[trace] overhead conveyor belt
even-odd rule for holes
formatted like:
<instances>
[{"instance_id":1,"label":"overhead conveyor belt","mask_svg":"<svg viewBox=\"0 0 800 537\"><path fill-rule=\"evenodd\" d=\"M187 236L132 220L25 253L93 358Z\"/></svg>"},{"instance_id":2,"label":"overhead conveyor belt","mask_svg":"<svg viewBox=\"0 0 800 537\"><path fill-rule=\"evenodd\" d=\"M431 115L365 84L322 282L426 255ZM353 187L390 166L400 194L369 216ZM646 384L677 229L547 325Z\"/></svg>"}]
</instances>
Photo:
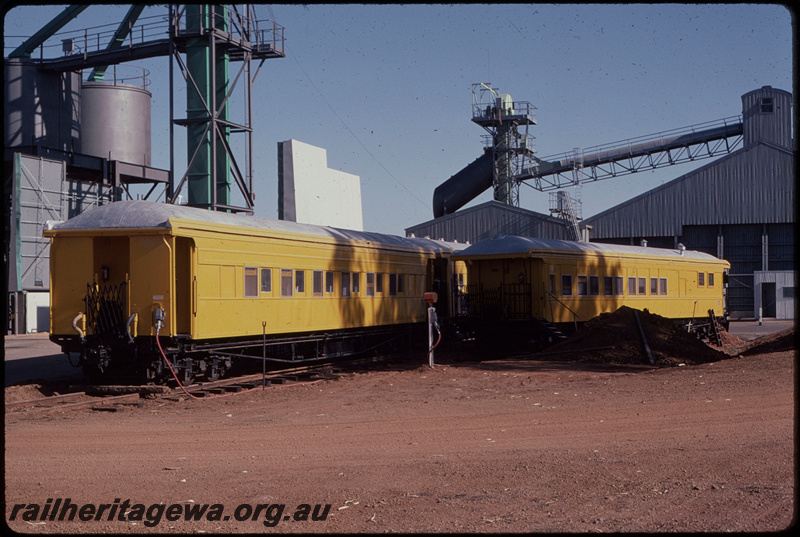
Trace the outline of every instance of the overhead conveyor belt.
<instances>
[{"instance_id":1,"label":"overhead conveyor belt","mask_svg":"<svg viewBox=\"0 0 800 537\"><path fill-rule=\"evenodd\" d=\"M521 181L540 179L565 173L571 174L563 181L554 180L537 182L533 187L538 190L544 191L562 188L574 183L572 172L577 169L586 170L583 179L588 181L601 179L638 172L642 169L651 169L714 156L730 152L734 144L724 144L727 139L743 135L743 125L739 116L735 117L640 138L598 146L542 159L539 165L526 170L515 178ZM616 163L628 163L624 165L598 170L598 166ZM697 127L708 127L701 130Z\"/></svg>"},{"instance_id":2,"label":"overhead conveyor belt","mask_svg":"<svg viewBox=\"0 0 800 537\"><path fill-rule=\"evenodd\" d=\"M742 140L743 124L740 115L724 119L627 140L564 153L543 159L538 159L539 165L525 170L513 178L543 192L561 189L576 184L577 180L589 182L701 159L713 157L732 152ZM493 186L493 165L491 150L484 154L435 189L433 197L433 210L435 218L453 213Z\"/></svg>"}]
</instances>

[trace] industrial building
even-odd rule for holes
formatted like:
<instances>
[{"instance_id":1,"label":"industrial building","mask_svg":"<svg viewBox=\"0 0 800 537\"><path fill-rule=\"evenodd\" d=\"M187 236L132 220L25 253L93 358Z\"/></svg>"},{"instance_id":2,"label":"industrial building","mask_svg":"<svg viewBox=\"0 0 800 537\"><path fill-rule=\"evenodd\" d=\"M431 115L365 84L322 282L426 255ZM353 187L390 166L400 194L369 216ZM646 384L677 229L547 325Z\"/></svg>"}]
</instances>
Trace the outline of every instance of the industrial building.
<instances>
[{"instance_id":1,"label":"industrial building","mask_svg":"<svg viewBox=\"0 0 800 537\"><path fill-rule=\"evenodd\" d=\"M598 242L677 248L680 243L688 249L706 252L732 262L728 292L729 310L733 316L794 318L794 246L795 204L794 149L792 134L792 94L783 90L766 86L743 95L741 123L705 130L711 134L718 133L717 138L741 136L742 146L695 170L634 198L582 221L580 239ZM554 218L494 202L489 202L407 228L407 234L471 242L499 233L563 239L570 227L568 219ZM642 158L652 163L656 152L662 151L672 159L686 141L708 147L709 141L693 133L676 137L672 147L663 143L638 144ZM568 172L573 168L570 162L543 163L552 169L559 165ZM623 154L631 148L620 148L619 153ZM588 166L586 157L580 164Z\"/></svg>"},{"instance_id":2,"label":"industrial building","mask_svg":"<svg viewBox=\"0 0 800 537\"><path fill-rule=\"evenodd\" d=\"M794 154L791 127L792 96L789 92L767 86L742 95L743 113L743 145L740 149L617 206L586 219L583 224L591 229L591 241L624 244L641 244L644 240L648 246L675 248L678 244L728 260L731 264L728 292L729 310L732 316L757 317L760 309L765 317L794 318L793 292L795 204Z\"/></svg>"},{"instance_id":3,"label":"industrial building","mask_svg":"<svg viewBox=\"0 0 800 537\"><path fill-rule=\"evenodd\" d=\"M8 307L3 313L8 334L49 330L49 242L41 235L47 221L67 220L92 206L122 200L147 199L229 212L253 214L252 131L252 90L257 72L253 62L285 57L283 27L269 20L259 20L252 5L207 5L167 6L168 16L141 17L146 5L132 5L120 23L63 34L55 34L91 4L70 5L4 58L4 214L4 265ZM149 71L129 63L161 56L169 59L169 89L170 169L159 169L151 165L151 99ZM185 134L186 170L176 168L176 132ZM183 91L179 93L177 81L183 78ZM231 107L231 99L244 106ZM61 44L51 42L61 36Z\"/></svg>"},{"instance_id":4,"label":"industrial building","mask_svg":"<svg viewBox=\"0 0 800 537\"><path fill-rule=\"evenodd\" d=\"M359 176L328 168L326 150L294 139L278 143L278 218L282 220L335 227L360 231L364 231L361 198L361 186Z\"/></svg>"}]
</instances>

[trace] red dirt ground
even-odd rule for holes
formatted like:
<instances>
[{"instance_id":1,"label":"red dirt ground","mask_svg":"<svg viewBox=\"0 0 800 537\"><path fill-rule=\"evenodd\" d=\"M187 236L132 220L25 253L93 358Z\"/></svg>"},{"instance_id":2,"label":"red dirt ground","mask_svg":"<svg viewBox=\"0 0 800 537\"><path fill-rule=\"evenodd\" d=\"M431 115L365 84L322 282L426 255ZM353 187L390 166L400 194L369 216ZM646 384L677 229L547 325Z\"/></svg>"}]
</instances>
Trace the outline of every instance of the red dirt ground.
<instances>
[{"instance_id":1,"label":"red dirt ground","mask_svg":"<svg viewBox=\"0 0 800 537\"><path fill-rule=\"evenodd\" d=\"M616 360L591 355L569 361L546 358L458 362L445 352L438 357L451 363L431 369L416 363L387 370L344 375L337 379L249 392L210 400L145 400L143 407L108 413L81 408L46 411L32 407L5 411L6 520L12 530L28 533L253 532L392 532L777 531L791 526L795 520L794 426L795 350L753 354L749 350L781 349L782 334L748 343L726 334L725 353L713 349L714 362L691 344L660 341L658 330L647 334L659 366L643 365L640 339L615 336ZM140 521L101 518L93 521L23 520L23 509L9 522L14 504L45 504L49 498L70 498L74 504L159 504L222 504L229 520L166 521L149 528ZM262 520L235 521L234 512L241 504L286 504L277 526L266 529ZM301 504L331 504L326 520L283 520ZM7 400L26 398L37 390L32 385L6 388Z\"/></svg>"}]
</instances>

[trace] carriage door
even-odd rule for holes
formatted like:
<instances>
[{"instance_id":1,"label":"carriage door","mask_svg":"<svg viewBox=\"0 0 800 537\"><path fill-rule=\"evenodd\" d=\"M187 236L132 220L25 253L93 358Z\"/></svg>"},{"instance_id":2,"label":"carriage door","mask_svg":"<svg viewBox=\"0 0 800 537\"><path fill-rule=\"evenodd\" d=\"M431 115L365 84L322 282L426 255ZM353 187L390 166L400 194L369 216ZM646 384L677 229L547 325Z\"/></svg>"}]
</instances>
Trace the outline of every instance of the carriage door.
<instances>
[{"instance_id":1,"label":"carriage door","mask_svg":"<svg viewBox=\"0 0 800 537\"><path fill-rule=\"evenodd\" d=\"M448 260L443 258L429 259L428 269L431 285L431 290L438 294L438 299L435 305L437 313L440 317L449 315L450 305L451 298L448 293Z\"/></svg>"},{"instance_id":2,"label":"carriage door","mask_svg":"<svg viewBox=\"0 0 800 537\"><path fill-rule=\"evenodd\" d=\"M193 239L185 237L176 237L175 250L175 297L176 329L178 334L190 336L192 332L194 316L195 284L193 271L194 247Z\"/></svg>"},{"instance_id":3,"label":"carriage door","mask_svg":"<svg viewBox=\"0 0 800 537\"><path fill-rule=\"evenodd\" d=\"M532 317L541 319L546 317L546 306L548 302L545 291L549 291L549 267L545 265L544 260L540 258L530 258L531 289L530 287L531 299Z\"/></svg>"}]
</instances>

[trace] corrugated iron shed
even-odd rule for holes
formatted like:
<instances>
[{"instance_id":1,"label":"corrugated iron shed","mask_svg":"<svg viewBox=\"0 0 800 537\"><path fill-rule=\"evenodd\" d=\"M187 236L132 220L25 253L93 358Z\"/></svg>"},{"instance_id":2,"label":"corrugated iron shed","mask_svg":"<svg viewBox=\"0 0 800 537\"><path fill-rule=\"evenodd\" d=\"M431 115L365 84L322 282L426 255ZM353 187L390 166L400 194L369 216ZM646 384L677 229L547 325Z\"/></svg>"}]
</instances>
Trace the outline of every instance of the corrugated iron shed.
<instances>
[{"instance_id":1,"label":"corrugated iron shed","mask_svg":"<svg viewBox=\"0 0 800 537\"><path fill-rule=\"evenodd\" d=\"M491 237L499 233L521 236L550 238L568 240L568 231L563 220L532 211L508 205L495 201L491 201L410 227L405 230L407 236L426 237L442 240L474 243L480 240Z\"/></svg>"},{"instance_id":2,"label":"corrugated iron shed","mask_svg":"<svg viewBox=\"0 0 800 537\"><path fill-rule=\"evenodd\" d=\"M655 236L682 236L684 225L715 225L794 222L794 156L791 150L766 144L758 144L731 154L634 198L585 220L583 225L592 225L591 238L600 240L605 238Z\"/></svg>"}]
</instances>

